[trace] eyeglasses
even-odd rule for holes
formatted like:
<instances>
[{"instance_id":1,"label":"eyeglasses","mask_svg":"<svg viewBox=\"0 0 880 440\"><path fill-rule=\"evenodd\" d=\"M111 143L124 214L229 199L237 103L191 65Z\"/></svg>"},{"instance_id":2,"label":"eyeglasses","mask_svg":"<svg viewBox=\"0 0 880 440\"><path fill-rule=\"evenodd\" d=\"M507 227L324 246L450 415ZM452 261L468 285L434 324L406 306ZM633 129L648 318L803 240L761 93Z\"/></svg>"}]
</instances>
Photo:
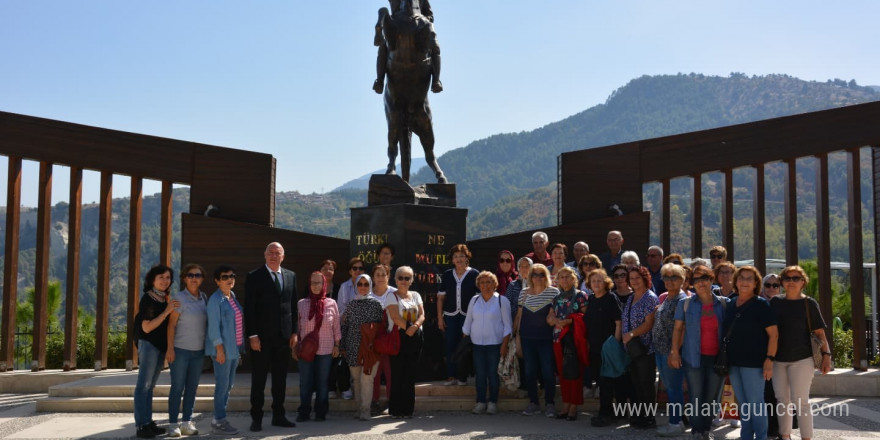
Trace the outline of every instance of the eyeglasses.
<instances>
[{"instance_id":1,"label":"eyeglasses","mask_svg":"<svg viewBox=\"0 0 880 440\"><path fill-rule=\"evenodd\" d=\"M357 282L357 287L370 287L370 284L367 282L359 282L358 284Z\"/></svg>"},{"instance_id":2,"label":"eyeglasses","mask_svg":"<svg viewBox=\"0 0 880 440\"><path fill-rule=\"evenodd\" d=\"M627 274L625 273L616 273L611 276L615 279L625 279L627 276Z\"/></svg>"},{"instance_id":3,"label":"eyeglasses","mask_svg":"<svg viewBox=\"0 0 880 440\"><path fill-rule=\"evenodd\" d=\"M406 276L400 276L396 278L399 281L411 281L412 279L412 277Z\"/></svg>"},{"instance_id":4,"label":"eyeglasses","mask_svg":"<svg viewBox=\"0 0 880 440\"><path fill-rule=\"evenodd\" d=\"M775 289L780 287L781 285L777 283L764 283L764 287L767 288L773 288Z\"/></svg>"},{"instance_id":5,"label":"eyeglasses","mask_svg":"<svg viewBox=\"0 0 880 440\"><path fill-rule=\"evenodd\" d=\"M363 272L365 269L365 267L363 266L352 266L351 269L353 271L359 272Z\"/></svg>"},{"instance_id":6,"label":"eyeglasses","mask_svg":"<svg viewBox=\"0 0 880 440\"><path fill-rule=\"evenodd\" d=\"M192 279L198 279L203 278L203 275L200 273L188 273L184 276L187 278Z\"/></svg>"},{"instance_id":7,"label":"eyeglasses","mask_svg":"<svg viewBox=\"0 0 880 440\"><path fill-rule=\"evenodd\" d=\"M235 274L224 274L219 276L221 277L219 279L222 281L233 280L237 277L236 276Z\"/></svg>"},{"instance_id":8,"label":"eyeglasses","mask_svg":"<svg viewBox=\"0 0 880 440\"><path fill-rule=\"evenodd\" d=\"M499 258L498 262L501 263L512 263L513 260L509 258Z\"/></svg>"},{"instance_id":9,"label":"eyeglasses","mask_svg":"<svg viewBox=\"0 0 880 440\"><path fill-rule=\"evenodd\" d=\"M710 259L722 259L723 257L723 255L721 254L710 254Z\"/></svg>"},{"instance_id":10,"label":"eyeglasses","mask_svg":"<svg viewBox=\"0 0 880 440\"><path fill-rule=\"evenodd\" d=\"M672 264L678 265L682 265L682 262L677 260L676 260L669 262Z\"/></svg>"},{"instance_id":11,"label":"eyeglasses","mask_svg":"<svg viewBox=\"0 0 880 440\"><path fill-rule=\"evenodd\" d=\"M782 282L800 282L804 280L804 278L800 276L782 276L781 278Z\"/></svg>"},{"instance_id":12,"label":"eyeglasses","mask_svg":"<svg viewBox=\"0 0 880 440\"><path fill-rule=\"evenodd\" d=\"M698 277L694 277L693 280L694 283L699 282L708 282L712 281L712 277L707 275L705 275Z\"/></svg>"},{"instance_id":13,"label":"eyeglasses","mask_svg":"<svg viewBox=\"0 0 880 440\"><path fill-rule=\"evenodd\" d=\"M583 267L599 267L599 264L595 262L591 261L590 262L586 262L581 265Z\"/></svg>"},{"instance_id":14,"label":"eyeglasses","mask_svg":"<svg viewBox=\"0 0 880 440\"><path fill-rule=\"evenodd\" d=\"M668 282L672 282L678 280L682 280L682 278L678 276L662 276L661 278L664 283Z\"/></svg>"},{"instance_id":15,"label":"eyeglasses","mask_svg":"<svg viewBox=\"0 0 880 440\"><path fill-rule=\"evenodd\" d=\"M546 274L542 272L535 272L529 275L532 278L546 278Z\"/></svg>"}]
</instances>

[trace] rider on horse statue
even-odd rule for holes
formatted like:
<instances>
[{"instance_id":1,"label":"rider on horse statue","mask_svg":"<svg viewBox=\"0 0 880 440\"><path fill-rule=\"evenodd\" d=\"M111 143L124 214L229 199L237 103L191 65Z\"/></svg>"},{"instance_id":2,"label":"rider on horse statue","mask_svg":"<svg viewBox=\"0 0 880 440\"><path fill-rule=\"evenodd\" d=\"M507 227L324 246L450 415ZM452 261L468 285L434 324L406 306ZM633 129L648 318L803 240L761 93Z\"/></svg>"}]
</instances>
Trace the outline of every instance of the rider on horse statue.
<instances>
[{"instance_id":1,"label":"rider on horse statue","mask_svg":"<svg viewBox=\"0 0 880 440\"><path fill-rule=\"evenodd\" d=\"M442 84L439 79L441 62L440 57L440 50L433 27L434 17L432 9L428 0L420 0L418 5L412 6L414 19L418 20L420 18L427 19L425 25L430 31L430 47L432 71L433 78L431 87L432 93L440 93L443 89ZM384 92L384 82L386 71L387 55L386 42L382 32L383 19L389 14L388 9L382 8L379 13L379 18L375 27L374 45L378 46L377 63L377 77L373 85L373 89L378 95ZM406 8L413 3L399 0L389 0L391 7L391 17L401 16L407 14Z\"/></svg>"}]
</instances>

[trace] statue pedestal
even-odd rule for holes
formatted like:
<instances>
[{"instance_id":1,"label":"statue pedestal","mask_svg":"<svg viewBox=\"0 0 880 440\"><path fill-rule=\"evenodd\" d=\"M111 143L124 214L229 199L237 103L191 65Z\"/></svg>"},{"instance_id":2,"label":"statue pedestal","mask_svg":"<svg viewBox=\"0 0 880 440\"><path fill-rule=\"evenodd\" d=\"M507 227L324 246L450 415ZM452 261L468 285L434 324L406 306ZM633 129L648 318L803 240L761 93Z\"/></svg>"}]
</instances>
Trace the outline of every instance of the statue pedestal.
<instances>
[{"instance_id":1,"label":"statue pedestal","mask_svg":"<svg viewBox=\"0 0 880 440\"><path fill-rule=\"evenodd\" d=\"M406 182L398 175L375 174L370 178L368 196L368 206L372 206L396 204L405 204L452 207L456 207L456 193L455 184L425 184L413 187Z\"/></svg>"},{"instance_id":2,"label":"statue pedestal","mask_svg":"<svg viewBox=\"0 0 880 440\"><path fill-rule=\"evenodd\" d=\"M360 257L370 269L377 261L376 250L381 243L390 243L395 249L392 271L403 265L412 266L415 278L411 289L420 293L424 303L426 318L424 326L425 343L417 375L419 381L439 380L445 378L445 371L443 367L444 343L443 336L437 326L436 295L442 273L453 266L448 254L449 249L456 244L465 242L467 210L460 208L417 205L413 204L393 204L351 209L351 228L350 255ZM344 268L346 263L340 261L340 267Z\"/></svg>"}]
</instances>

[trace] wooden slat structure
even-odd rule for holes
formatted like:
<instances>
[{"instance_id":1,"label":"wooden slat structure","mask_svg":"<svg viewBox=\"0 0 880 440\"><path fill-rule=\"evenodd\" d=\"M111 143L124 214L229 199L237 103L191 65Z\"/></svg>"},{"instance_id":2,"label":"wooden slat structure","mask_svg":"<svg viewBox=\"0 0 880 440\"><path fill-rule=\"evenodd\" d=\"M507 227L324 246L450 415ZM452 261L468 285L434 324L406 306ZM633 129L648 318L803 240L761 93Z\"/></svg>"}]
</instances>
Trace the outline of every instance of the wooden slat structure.
<instances>
[{"instance_id":1,"label":"wooden slat structure","mask_svg":"<svg viewBox=\"0 0 880 440\"><path fill-rule=\"evenodd\" d=\"M17 304L19 243L22 157L9 155L8 160L8 165L6 229L4 252L3 307L0 317L0 370L5 371L14 367L14 340L16 329L16 316Z\"/></svg>"},{"instance_id":2,"label":"wooden slat structure","mask_svg":"<svg viewBox=\"0 0 880 440\"><path fill-rule=\"evenodd\" d=\"M702 256L702 173L722 172L722 243L728 250L728 258L734 260L733 170L748 166L756 171L753 214L755 234L753 238L754 255L763 262L766 256L764 222L764 165L782 160L786 165L784 192L786 264L798 264L797 223L797 159L816 157L816 202L820 306L831 331L831 279L829 223L828 153L846 150L850 156L848 195L850 202L850 243L862 243L861 215L854 216L861 208L858 174L858 150L873 145L875 217L875 231L880 214L877 203L880 198L880 159L876 150L880 142L880 101L702 131L567 153L562 154L560 179L562 205L560 223L565 224L595 220L607 215L603 209L613 203L625 208L624 212L634 212L643 204L641 185L660 181L664 186L669 179L689 176L693 178L692 256ZM861 335L854 339L856 355L855 368L864 368L866 352L864 337L864 283L856 278L852 291L854 329ZM851 275L862 270L863 260L861 246L851 246ZM596 166L625 158L627 166ZM644 254L648 246L631 246L626 246ZM577 191L573 188L602 188L604 191ZM669 230L669 225L662 224L661 235ZM665 212L662 217L664 223L670 221ZM874 254L880 253L880 239ZM667 195L662 194L664 209Z\"/></svg>"},{"instance_id":3,"label":"wooden slat structure","mask_svg":"<svg viewBox=\"0 0 880 440\"><path fill-rule=\"evenodd\" d=\"M82 216L82 186L83 170L79 167L71 167L70 172L70 186L68 224L68 268L66 276L65 312L64 331L66 336L64 344L63 361L63 370L68 371L77 368L78 305L79 301L79 282Z\"/></svg>"}]
</instances>

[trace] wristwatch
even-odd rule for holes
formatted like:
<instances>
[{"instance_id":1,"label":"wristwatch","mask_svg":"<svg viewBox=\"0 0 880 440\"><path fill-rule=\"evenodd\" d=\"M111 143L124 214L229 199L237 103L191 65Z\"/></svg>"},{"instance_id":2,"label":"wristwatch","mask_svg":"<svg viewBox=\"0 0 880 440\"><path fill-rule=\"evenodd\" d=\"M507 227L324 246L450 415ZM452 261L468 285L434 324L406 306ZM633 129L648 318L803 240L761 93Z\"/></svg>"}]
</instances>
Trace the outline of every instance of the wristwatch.
<instances>
[{"instance_id":1,"label":"wristwatch","mask_svg":"<svg viewBox=\"0 0 880 440\"><path fill-rule=\"evenodd\" d=\"M776 359L775 355L768 355L767 354L766 359L768 359L774 362L776 361Z\"/></svg>"},{"instance_id":2,"label":"wristwatch","mask_svg":"<svg viewBox=\"0 0 880 440\"><path fill-rule=\"evenodd\" d=\"M634 338L635 336L633 332L629 332L629 334L630 338Z\"/></svg>"},{"instance_id":3,"label":"wristwatch","mask_svg":"<svg viewBox=\"0 0 880 440\"><path fill-rule=\"evenodd\" d=\"M822 352L820 353L824 356L829 356L830 358L831 354L830 352Z\"/></svg>"}]
</instances>

